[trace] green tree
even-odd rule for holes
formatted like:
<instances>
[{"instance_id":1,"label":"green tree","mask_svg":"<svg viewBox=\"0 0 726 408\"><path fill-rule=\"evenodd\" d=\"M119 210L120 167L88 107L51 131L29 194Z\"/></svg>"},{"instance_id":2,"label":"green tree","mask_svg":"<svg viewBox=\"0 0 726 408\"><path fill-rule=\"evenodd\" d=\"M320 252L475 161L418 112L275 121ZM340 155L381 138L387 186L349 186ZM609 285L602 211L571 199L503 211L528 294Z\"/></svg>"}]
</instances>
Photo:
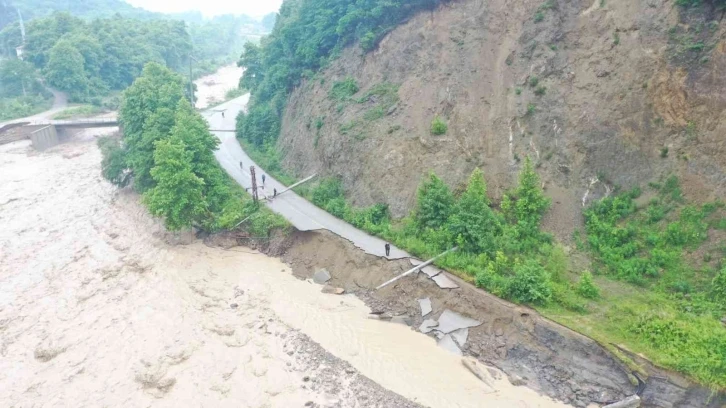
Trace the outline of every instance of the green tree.
<instances>
[{"instance_id":1,"label":"green tree","mask_svg":"<svg viewBox=\"0 0 726 408\"><path fill-rule=\"evenodd\" d=\"M50 51L48 63L45 69L45 76L51 86L71 94L80 95L86 94L88 82L86 76L84 68L85 61L82 54L68 41L58 41Z\"/></svg>"},{"instance_id":2,"label":"green tree","mask_svg":"<svg viewBox=\"0 0 726 408\"><path fill-rule=\"evenodd\" d=\"M40 88L37 72L34 67L30 63L14 58L0 60L0 96L6 97L23 96L34 93Z\"/></svg>"},{"instance_id":3,"label":"green tree","mask_svg":"<svg viewBox=\"0 0 726 408\"><path fill-rule=\"evenodd\" d=\"M153 186L154 182L151 176L150 171L154 161L155 142L167 136L175 122L175 114L179 101L184 98L184 83L181 77L162 65L155 63L150 63L145 67L141 76L124 92L119 115L119 119L124 131L124 141L127 147L127 163L133 172L135 188L142 193Z\"/></svg>"},{"instance_id":4,"label":"green tree","mask_svg":"<svg viewBox=\"0 0 726 408\"><path fill-rule=\"evenodd\" d=\"M489 205L486 183L483 174L480 169L476 168L470 177L466 191L462 194L455 206L454 213L449 222L449 227L456 237L459 244L464 250L476 253L485 253L492 256L497 249L496 238L501 232L501 221Z\"/></svg>"},{"instance_id":5,"label":"green tree","mask_svg":"<svg viewBox=\"0 0 726 408\"><path fill-rule=\"evenodd\" d=\"M530 159L526 157L523 167L519 175L519 182L517 188L504 196L501 205L503 213L511 225L507 230L510 236L510 241L522 248L532 248L537 246L544 237L539 228L542 217L550 205L550 199L544 195L540 179L533 166Z\"/></svg>"},{"instance_id":6,"label":"green tree","mask_svg":"<svg viewBox=\"0 0 726 408\"><path fill-rule=\"evenodd\" d=\"M151 175L156 185L144 194L143 199L152 214L163 219L168 230L175 231L189 227L206 213L207 205L203 194L204 180L194 174L192 160L193 156L192 152L188 151L183 141L176 134L167 139L160 140L155 143L154 160L154 166L151 171Z\"/></svg>"},{"instance_id":7,"label":"green tree","mask_svg":"<svg viewBox=\"0 0 726 408\"><path fill-rule=\"evenodd\" d=\"M208 124L200 114L195 112L187 100L181 99L178 104L175 116L175 123L170 133L185 143L186 148L192 155L192 168L195 175L205 181L203 193L209 209L213 213L220 212L231 196L226 177L213 155L220 141L209 132Z\"/></svg>"},{"instance_id":8,"label":"green tree","mask_svg":"<svg viewBox=\"0 0 726 408\"><path fill-rule=\"evenodd\" d=\"M436 229L444 227L452 213L454 205L454 198L448 186L432 172L431 172L419 187L417 194L417 206L415 210L415 220L420 229L424 229L429 228Z\"/></svg>"}]
</instances>

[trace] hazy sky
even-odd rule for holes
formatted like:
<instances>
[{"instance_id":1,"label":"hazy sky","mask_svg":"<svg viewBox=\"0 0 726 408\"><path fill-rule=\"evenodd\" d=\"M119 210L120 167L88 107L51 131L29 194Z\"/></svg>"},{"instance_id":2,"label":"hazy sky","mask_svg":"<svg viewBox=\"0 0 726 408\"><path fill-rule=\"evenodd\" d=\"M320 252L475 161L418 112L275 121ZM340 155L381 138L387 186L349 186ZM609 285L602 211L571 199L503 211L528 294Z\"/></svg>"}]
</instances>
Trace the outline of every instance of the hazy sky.
<instances>
[{"instance_id":1,"label":"hazy sky","mask_svg":"<svg viewBox=\"0 0 726 408\"><path fill-rule=\"evenodd\" d=\"M252 16L261 16L268 13L278 11L283 0L125 0L131 4L151 11L162 12L178 12L192 10L199 10L206 16L210 16L229 13L236 14L246 14Z\"/></svg>"}]
</instances>

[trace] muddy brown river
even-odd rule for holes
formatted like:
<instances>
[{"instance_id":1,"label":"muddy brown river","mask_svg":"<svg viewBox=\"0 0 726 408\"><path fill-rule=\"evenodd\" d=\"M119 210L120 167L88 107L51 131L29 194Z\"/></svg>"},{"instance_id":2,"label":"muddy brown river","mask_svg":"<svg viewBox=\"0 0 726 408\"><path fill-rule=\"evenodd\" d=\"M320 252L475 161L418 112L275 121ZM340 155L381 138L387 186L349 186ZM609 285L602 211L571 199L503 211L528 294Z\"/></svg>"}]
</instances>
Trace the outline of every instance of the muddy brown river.
<instances>
[{"instance_id":1,"label":"muddy brown river","mask_svg":"<svg viewBox=\"0 0 726 408\"><path fill-rule=\"evenodd\" d=\"M493 392L463 366L460 358L438 347L434 340L403 325L368 319L369 309L355 296L322 294L318 285L296 278L282 261L243 247L224 250L166 232L158 220L152 219L132 191L115 189L100 177L100 153L94 141L101 131L86 131L67 143L38 154L24 141L0 146L0 395L1 406L34 407L160 406L243 407L415 407L564 407L523 387L514 387L504 378L495 382Z\"/></svg>"}]
</instances>

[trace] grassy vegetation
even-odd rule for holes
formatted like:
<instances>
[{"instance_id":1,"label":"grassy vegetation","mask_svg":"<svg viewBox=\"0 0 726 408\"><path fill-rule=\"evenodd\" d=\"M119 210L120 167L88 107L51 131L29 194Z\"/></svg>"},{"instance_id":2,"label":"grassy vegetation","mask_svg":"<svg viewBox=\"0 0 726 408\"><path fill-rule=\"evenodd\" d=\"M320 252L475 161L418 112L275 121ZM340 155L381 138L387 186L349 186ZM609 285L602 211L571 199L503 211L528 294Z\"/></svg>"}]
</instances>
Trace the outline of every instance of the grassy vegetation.
<instances>
[{"instance_id":1,"label":"grassy vegetation","mask_svg":"<svg viewBox=\"0 0 726 408\"><path fill-rule=\"evenodd\" d=\"M341 81L336 81L333 85L328 95L333 99L343 101L349 100L352 96L358 92L359 87L355 79L350 77L348 77Z\"/></svg>"},{"instance_id":2,"label":"grassy vegetation","mask_svg":"<svg viewBox=\"0 0 726 408\"><path fill-rule=\"evenodd\" d=\"M373 122L386 116L391 108L399 101L398 91L399 85L387 82L383 82L374 85L358 96L360 88L354 78L348 77L341 81L334 82L329 92L329 98L336 102L336 110L340 115L345 108L351 104L365 105L369 107L358 117L339 124L338 129L341 134L351 136L357 140L364 140ZM316 130L314 144L317 148L320 137L320 130L323 125L322 118L315 118L315 124ZM307 127L310 129L313 122L311 121Z\"/></svg>"},{"instance_id":3,"label":"grassy vegetation","mask_svg":"<svg viewBox=\"0 0 726 408\"><path fill-rule=\"evenodd\" d=\"M82 118L97 115L104 111L100 108L95 106L89 105L83 105L65 109L53 115L53 119L60 120L74 118Z\"/></svg>"},{"instance_id":4,"label":"grassy vegetation","mask_svg":"<svg viewBox=\"0 0 726 408\"><path fill-rule=\"evenodd\" d=\"M47 98L37 95L24 97L23 96L12 98L0 98L0 121L10 120L29 116L48 110L52 105L52 98Z\"/></svg>"},{"instance_id":5,"label":"grassy vegetation","mask_svg":"<svg viewBox=\"0 0 726 408\"><path fill-rule=\"evenodd\" d=\"M538 7L537 11L536 11L533 19L535 23L538 23L544 20L545 16L545 12L553 8L554 4L551 0L548 0Z\"/></svg>"},{"instance_id":6,"label":"grassy vegetation","mask_svg":"<svg viewBox=\"0 0 726 408\"><path fill-rule=\"evenodd\" d=\"M279 151L273 146L266 145L260 148L244 140L240 140L240 142L246 152L253 161L259 165L261 169L271 175L278 181L285 185L290 185L297 181L296 179L284 171L281 164L282 157Z\"/></svg>"},{"instance_id":7,"label":"grassy vegetation","mask_svg":"<svg viewBox=\"0 0 726 408\"><path fill-rule=\"evenodd\" d=\"M717 241L706 243L709 235L726 226L724 204L718 201L697 206L685 203L677 178L671 176L661 184L651 184L648 193L649 199L644 199L638 189L607 198L592 205L585 213L586 228L584 237L580 238L581 248L591 254L603 288L601 296L587 304L586 314L560 309L556 305L545 310L546 315L595 338L605 344L623 344L634 352L643 353L656 363L684 373L706 385L723 389L726 385L726 332L719 320L726 315L726 293L723 289L726 281L726 245Z\"/></svg>"},{"instance_id":8,"label":"grassy vegetation","mask_svg":"<svg viewBox=\"0 0 726 408\"><path fill-rule=\"evenodd\" d=\"M233 229L241 220L247 220L238 227L248 232L252 238L261 239L269 238L272 232L276 230L288 230L291 226L283 217L273 212L264 205L254 203L251 196L240 186L228 176L226 176L227 184L231 194L231 199L226 202L221 211L218 221L218 226L220 230L228 230Z\"/></svg>"}]
</instances>

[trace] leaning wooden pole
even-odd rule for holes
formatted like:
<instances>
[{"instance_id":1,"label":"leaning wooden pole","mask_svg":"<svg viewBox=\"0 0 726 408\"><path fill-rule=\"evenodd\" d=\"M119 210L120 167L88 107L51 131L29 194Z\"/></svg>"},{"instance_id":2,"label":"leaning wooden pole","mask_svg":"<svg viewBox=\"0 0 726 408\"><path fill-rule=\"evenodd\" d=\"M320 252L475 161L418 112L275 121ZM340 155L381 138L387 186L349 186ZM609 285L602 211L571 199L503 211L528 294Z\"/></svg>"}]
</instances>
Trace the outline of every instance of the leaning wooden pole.
<instances>
[{"instance_id":1,"label":"leaning wooden pole","mask_svg":"<svg viewBox=\"0 0 726 408\"><path fill-rule=\"evenodd\" d=\"M454 247L438 255L423 263L418 265L411 269L376 287L376 291L406 276L416 272L421 269L433 263L437 259L451 252L457 251L458 247Z\"/></svg>"},{"instance_id":2,"label":"leaning wooden pole","mask_svg":"<svg viewBox=\"0 0 726 408\"><path fill-rule=\"evenodd\" d=\"M277 193L277 195L279 195L296 187L297 186L302 184L312 179L318 175L314 174L310 176L293 184L288 187Z\"/></svg>"}]
</instances>

